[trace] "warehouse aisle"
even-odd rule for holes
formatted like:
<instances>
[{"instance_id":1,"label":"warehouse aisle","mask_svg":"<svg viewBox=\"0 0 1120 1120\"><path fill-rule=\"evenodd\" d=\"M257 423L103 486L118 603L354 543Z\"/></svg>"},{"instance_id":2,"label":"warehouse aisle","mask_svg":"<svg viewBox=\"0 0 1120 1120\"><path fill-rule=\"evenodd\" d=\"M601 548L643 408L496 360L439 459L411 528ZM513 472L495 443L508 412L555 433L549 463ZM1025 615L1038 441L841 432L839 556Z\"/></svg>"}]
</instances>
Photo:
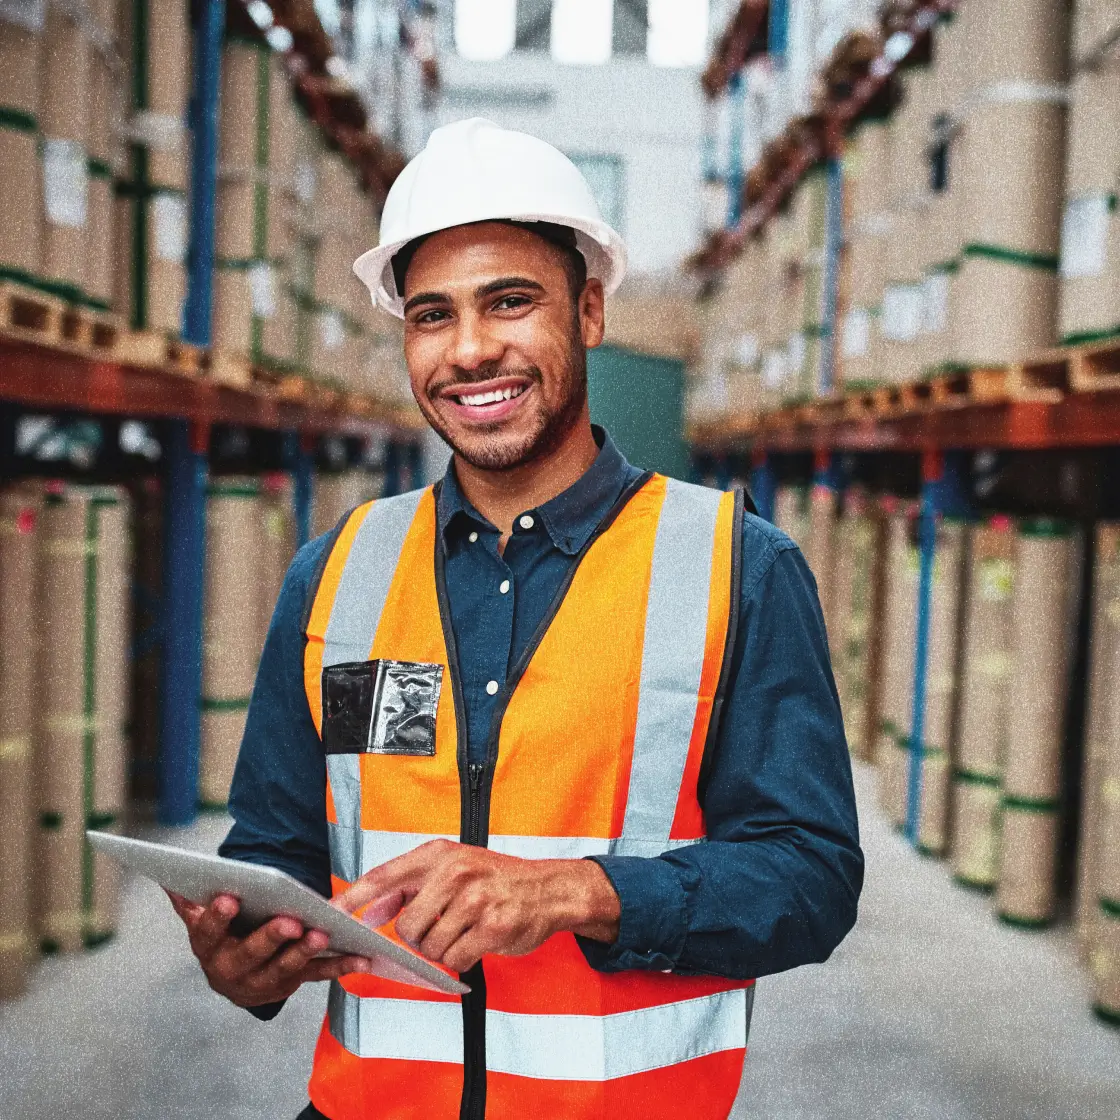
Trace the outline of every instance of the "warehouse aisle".
<instances>
[{"instance_id":1,"label":"warehouse aisle","mask_svg":"<svg viewBox=\"0 0 1120 1120\"><path fill-rule=\"evenodd\" d=\"M1088 1013L1084 977L1075 967L1063 932L1032 936L993 923L986 899L951 886L941 865L917 858L885 827L873 805L873 775L863 767L857 775L869 869L859 926L831 962L761 983L757 999L747 1091L736 1120L864 1120L869 1116L905 1120L1113 1120L1120 1114L1120 1034L1099 1026ZM68 1114L90 1120L288 1120L298 1114L325 991L305 990L273 1024L260 1024L210 993L187 953L184 936L159 892L137 882L128 890L122 936L101 952L41 969L26 1001L0 1007L0 1120L51 1120ZM224 820L210 816L189 832L190 844L213 849L223 833Z\"/></svg>"}]
</instances>

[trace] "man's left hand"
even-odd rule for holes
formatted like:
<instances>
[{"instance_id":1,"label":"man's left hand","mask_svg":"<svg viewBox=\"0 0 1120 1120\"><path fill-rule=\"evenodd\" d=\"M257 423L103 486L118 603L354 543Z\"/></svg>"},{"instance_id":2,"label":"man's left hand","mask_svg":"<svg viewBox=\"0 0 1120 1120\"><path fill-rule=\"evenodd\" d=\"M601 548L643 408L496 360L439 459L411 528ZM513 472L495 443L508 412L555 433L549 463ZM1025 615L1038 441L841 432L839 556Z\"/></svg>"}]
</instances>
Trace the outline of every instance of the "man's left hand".
<instances>
[{"instance_id":1,"label":"man's left hand","mask_svg":"<svg viewBox=\"0 0 1120 1120\"><path fill-rule=\"evenodd\" d=\"M361 920L375 928L396 917L395 928L401 938L431 960L461 974L489 953L516 956L535 950L554 933L566 930L608 943L617 939L620 910L619 898L602 868L591 860L523 859L445 840L433 840L370 871L332 901L350 914L371 903Z\"/></svg>"}]
</instances>

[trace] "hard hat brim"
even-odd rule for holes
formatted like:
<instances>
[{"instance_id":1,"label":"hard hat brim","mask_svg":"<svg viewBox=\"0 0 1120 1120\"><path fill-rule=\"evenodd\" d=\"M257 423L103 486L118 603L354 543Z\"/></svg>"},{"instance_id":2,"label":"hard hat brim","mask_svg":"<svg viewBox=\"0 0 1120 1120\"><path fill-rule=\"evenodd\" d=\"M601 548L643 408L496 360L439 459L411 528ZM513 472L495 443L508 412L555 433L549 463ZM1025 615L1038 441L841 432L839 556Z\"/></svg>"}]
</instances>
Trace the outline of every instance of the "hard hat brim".
<instances>
[{"instance_id":1,"label":"hard hat brim","mask_svg":"<svg viewBox=\"0 0 1120 1120\"><path fill-rule=\"evenodd\" d=\"M561 215L535 213L531 214L504 214L481 218L470 224L488 221L540 221L568 227L576 231L577 247L587 262L588 276L599 279L607 296L617 290L625 274L627 261L626 249L620 235L605 223ZM412 241L455 226L446 226L417 232L408 238L379 246L362 254L353 264L353 271L369 290L374 305L398 318L404 318L403 299L397 292L390 263L397 252Z\"/></svg>"}]
</instances>

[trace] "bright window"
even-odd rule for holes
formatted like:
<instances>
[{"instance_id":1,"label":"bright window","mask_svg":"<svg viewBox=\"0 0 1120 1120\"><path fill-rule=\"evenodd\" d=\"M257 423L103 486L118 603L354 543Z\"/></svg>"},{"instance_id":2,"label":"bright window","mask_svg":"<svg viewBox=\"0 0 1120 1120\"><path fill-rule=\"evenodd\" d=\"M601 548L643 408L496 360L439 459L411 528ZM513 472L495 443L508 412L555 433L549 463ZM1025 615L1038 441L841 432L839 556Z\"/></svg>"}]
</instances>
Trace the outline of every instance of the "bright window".
<instances>
[{"instance_id":1,"label":"bright window","mask_svg":"<svg viewBox=\"0 0 1120 1120\"><path fill-rule=\"evenodd\" d=\"M516 26L516 0L455 0L454 19L454 31L456 50L464 58L476 61L495 61L503 58L511 52L515 44Z\"/></svg>"},{"instance_id":2,"label":"bright window","mask_svg":"<svg viewBox=\"0 0 1120 1120\"><path fill-rule=\"evenodd\" d=\"M648 21L647 56L650 64L669 67L688 67L701 65L706 57L709 14L709 0L648 0Z\"/></svg>"},{"instance_id":3,"label":"bright window","mask_svg":"<svg viewBox=\"0 0 1120 1120\"><path fill-rule=\"evenodd\" d=\"M554 0L551 21L551 55L560 63L592 65L609 62L611 55L613 20L613 0Z\"/></svg>"}]
</instances>

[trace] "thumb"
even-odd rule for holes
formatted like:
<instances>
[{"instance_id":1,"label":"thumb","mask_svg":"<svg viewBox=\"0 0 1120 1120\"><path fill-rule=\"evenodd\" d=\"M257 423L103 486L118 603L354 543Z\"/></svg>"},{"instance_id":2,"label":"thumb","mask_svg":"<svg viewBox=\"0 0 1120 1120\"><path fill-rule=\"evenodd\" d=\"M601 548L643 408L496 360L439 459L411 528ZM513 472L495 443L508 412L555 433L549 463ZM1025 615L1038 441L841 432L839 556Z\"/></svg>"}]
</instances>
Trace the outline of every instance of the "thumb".
<instances>
[{"instance_id":1,"label":"thumb","mask_svg":"<svg viewBox=\"0 0 1120 1120\"><path fill-rule=\"evenodd\" d=\"M407 899L404 891L397 891L373 900L359 916L362 923L373 929L378 929L396 917L403 907Z\"/></svg>"}]
</instances>

